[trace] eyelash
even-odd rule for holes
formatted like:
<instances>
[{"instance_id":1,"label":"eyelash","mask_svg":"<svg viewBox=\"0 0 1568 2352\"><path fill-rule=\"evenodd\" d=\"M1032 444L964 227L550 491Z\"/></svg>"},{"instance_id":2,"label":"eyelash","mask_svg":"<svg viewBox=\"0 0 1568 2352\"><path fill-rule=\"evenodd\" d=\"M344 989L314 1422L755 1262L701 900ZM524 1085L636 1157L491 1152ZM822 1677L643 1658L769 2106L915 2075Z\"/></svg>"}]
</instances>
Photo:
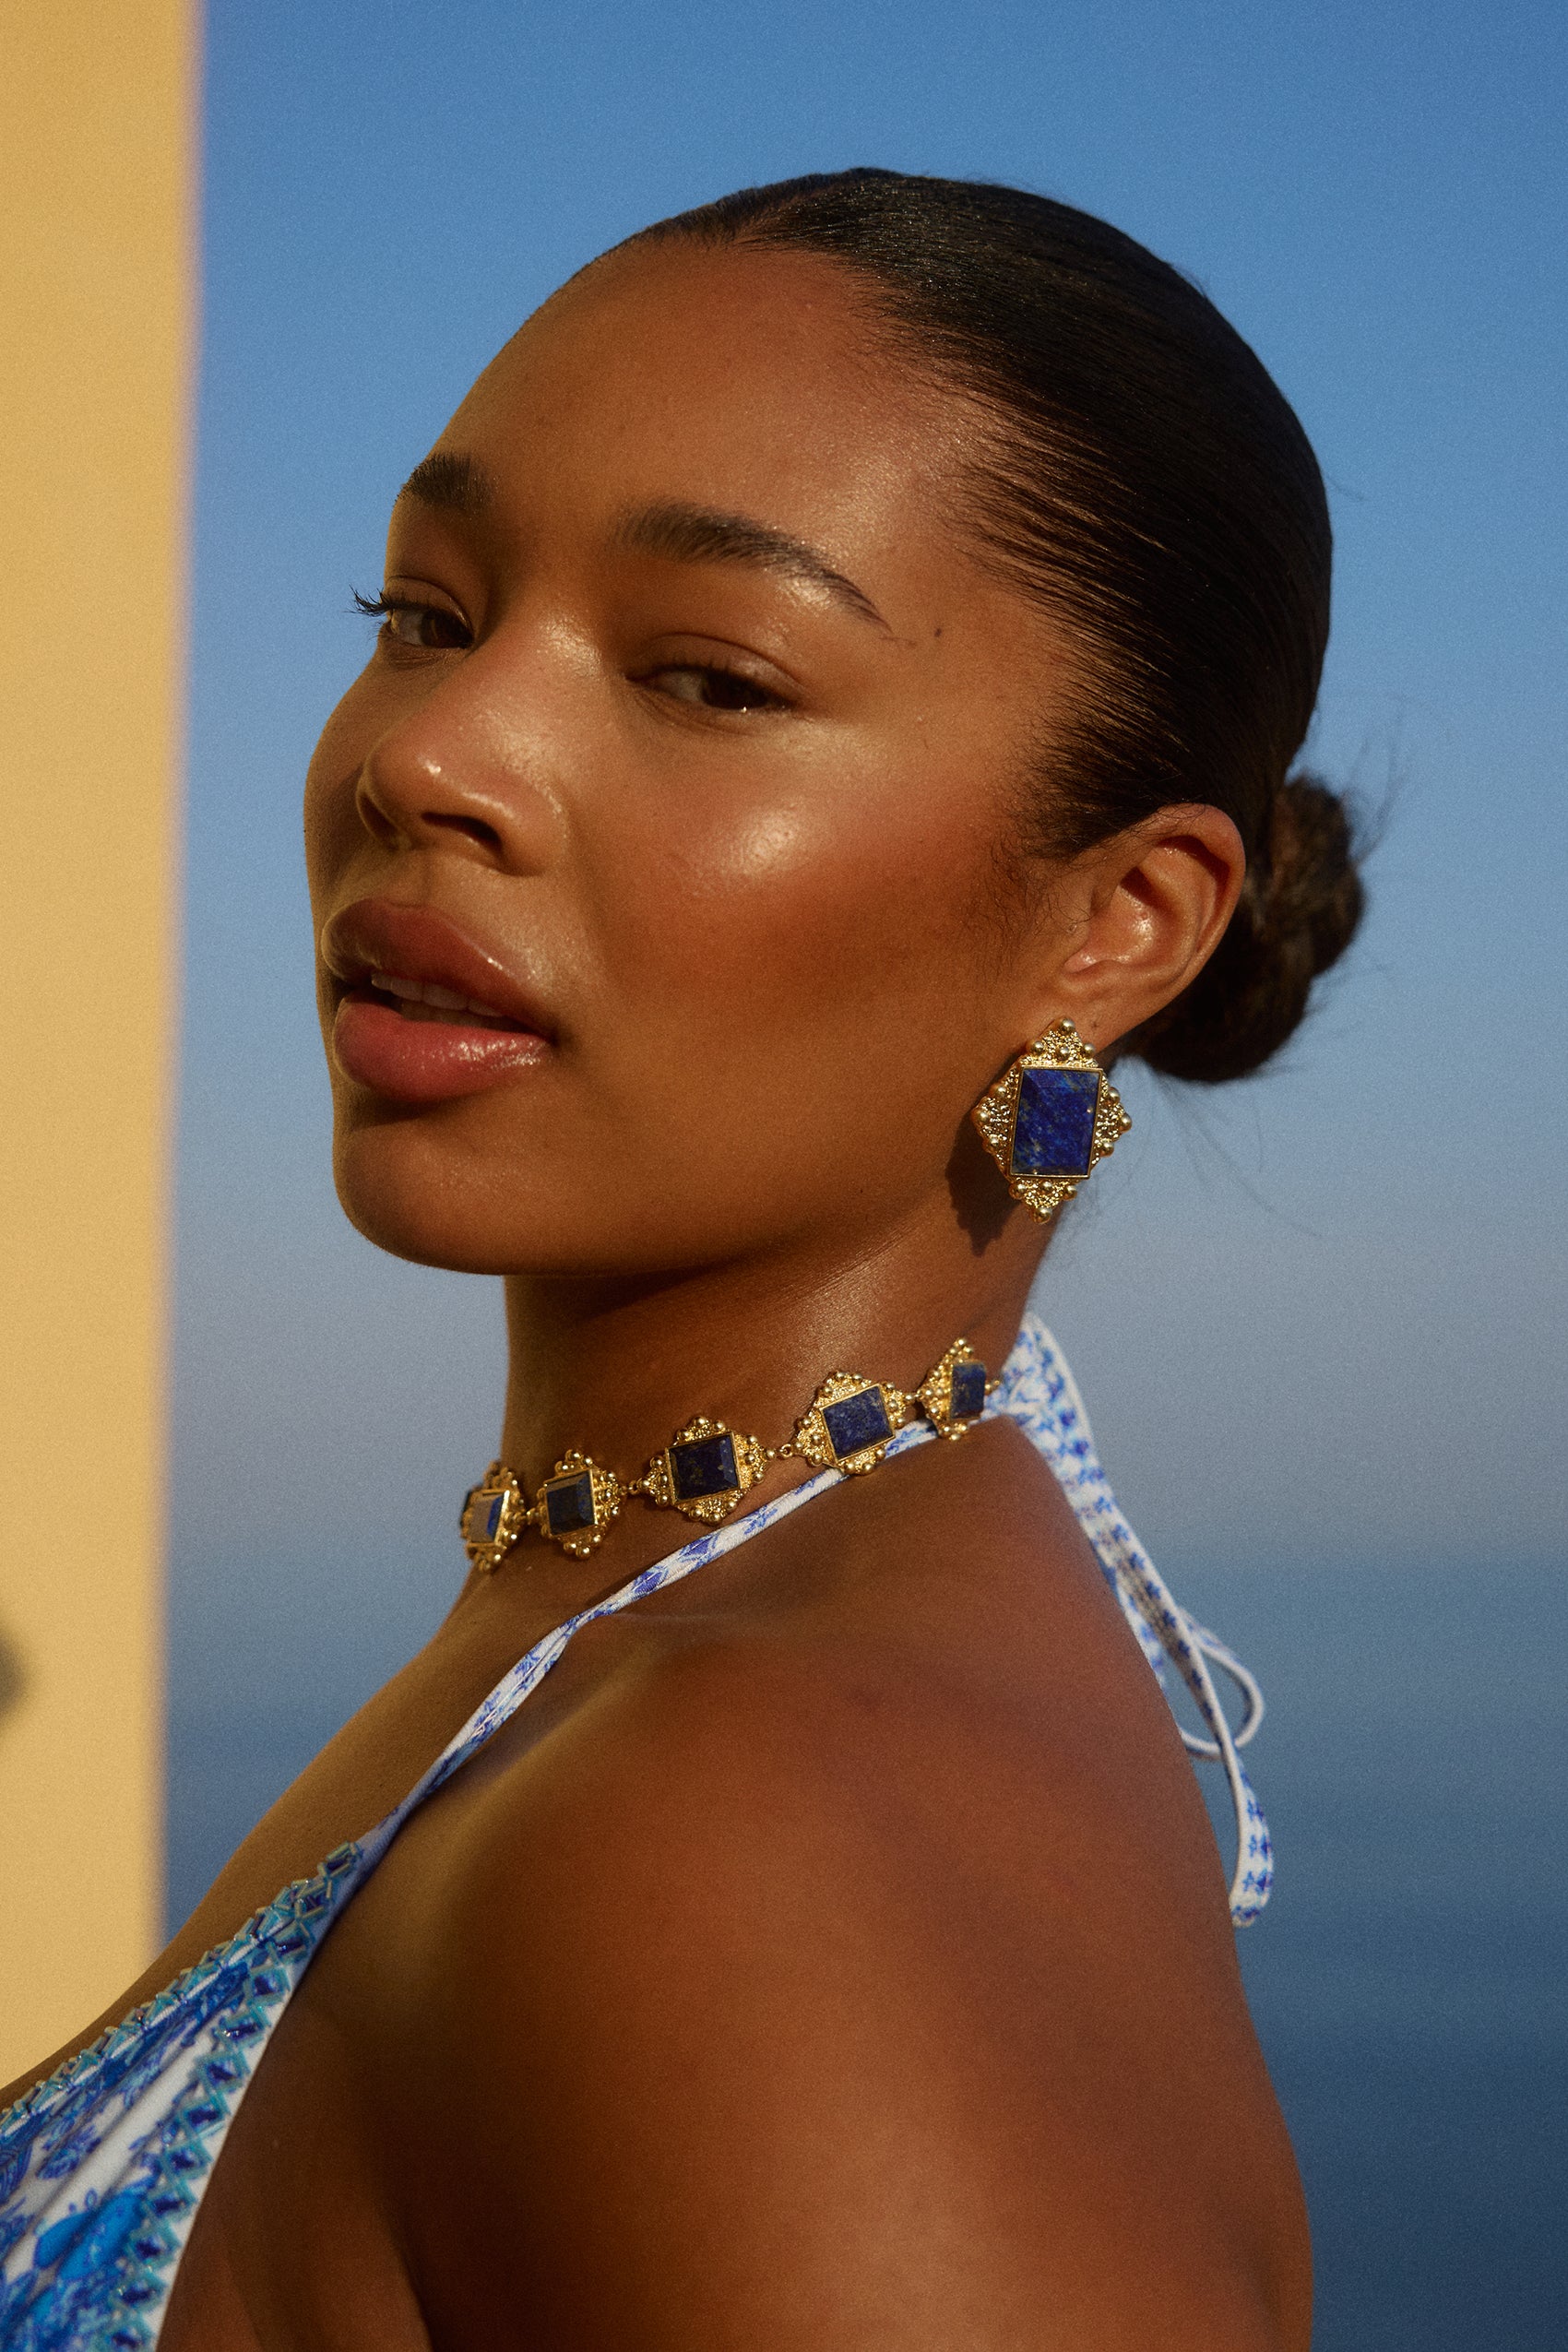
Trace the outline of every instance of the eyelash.
<instances>
[{"instance_id":1,"label":"eyelash","mask_svg":"<svg viewBox=\"0 0 1568 2352\"><path fill-rule=\"evenodd\" d=\"M757 681L738 665L718 659L697 663L666 663L633 681L640 686L662 674L724 679L748 690L755 699L751 709L778 710L790 707L787 698ZM432 612L457 629L466 625L445 609L417 598L383 591L374 598L368 598L356 589L351 590L352 602L358 614L386 623L398 612ZM748 706L719 704L696 706L742 716ZM688 703L688 697L671 696L671 700ZM418 651L418 647L405 647L403 651Z\"/></svg>"}]
</instances>

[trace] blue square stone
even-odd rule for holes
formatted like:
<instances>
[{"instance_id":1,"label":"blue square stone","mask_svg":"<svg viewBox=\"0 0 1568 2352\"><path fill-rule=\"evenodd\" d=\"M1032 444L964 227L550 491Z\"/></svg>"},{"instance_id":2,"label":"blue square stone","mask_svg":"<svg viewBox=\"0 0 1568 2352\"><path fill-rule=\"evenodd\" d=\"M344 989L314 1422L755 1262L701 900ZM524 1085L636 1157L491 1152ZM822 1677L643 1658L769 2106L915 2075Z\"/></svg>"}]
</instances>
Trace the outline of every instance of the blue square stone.
<instances>
[{"instance_id":1,"label":"blue square stone","mask_svg":"<svg viewBox=\"0 0 1568 2352\"><path fill-rule=\"evenodd\" d=\"M592 1485L590 1473L585 1472L547 1481L543 1489L549 1533L558 1537L593 1526L594 1519Z\"/></svg>"},{"instance_id":2,"label":"blue square stone","mask_svg":"<svg viewBox=\"0 0 1568 2352\"><path fill-rule=\"evenodd\" d=\"M1099 1072L1039 1067L1022 1072L1011 1158L1012 1172L1025 1176L1075 1177L1086 1175L1089 1170L1100 1078Z\"/></svg>"},{"instance_id":3,"label":"blue square stone","mask_svg":"<svg viewBox=\"0 0 1568 2352\"><path fill-rule=\"evenodd\" d=\"M466 1544L481 1544L493 1539L499 1522L503 1497L488 1495L477 1487L466 1495L459 1521L459 1532Z\"/></svg>"},{"instance_id":4,"label":"blue square stone","mask_svg":"<svg viewBox=\"0 0 1568 2352\"><path fill-rule=\"evenodd\" d=\"M732 1436L724 1434L671 1445L669 1454L674 1495L678 1501L692 1501L738 1491L740 1485Z\"/></svg>"},{"instance_id":5,"label":"blue square stone","mask_svg":"<svg viewBox=\"0 0 1568 2352\"><path fill-rule=\"evenodd\" d=\"M894 1433L881 1388L873 1384L837 1403L822 1408L822 1417L835 1457L840 1461L868 1447L885 1441Z\"/></svg>"},{"instance_id":6,"label":"blue square stone","mask_svg":"<svg viewBox=\"0 0 1568 2352\"><path fill-rule=\"evenodd\" d=\"M985 1402L986 1367L980 1362L963 1360L952 1368L950 1417L955 1420L969 1419L981 1413Z\"/></svg>"}]
</instances>

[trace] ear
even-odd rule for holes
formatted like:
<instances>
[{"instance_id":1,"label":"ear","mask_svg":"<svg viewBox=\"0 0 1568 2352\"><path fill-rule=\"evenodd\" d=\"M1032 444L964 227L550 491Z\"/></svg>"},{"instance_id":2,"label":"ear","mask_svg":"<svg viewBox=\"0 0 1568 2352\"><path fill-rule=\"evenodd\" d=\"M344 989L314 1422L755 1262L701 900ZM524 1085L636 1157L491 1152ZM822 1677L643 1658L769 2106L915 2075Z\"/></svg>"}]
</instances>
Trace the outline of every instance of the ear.
<instances>
[{"instance_id":1,"label":"ear","mask_svg":"<svg viewBox=\"0 0 1568 2352\"><path fill-rule=\"evenodd\" d=\"M1070 863L1051 892L1058 924L1058 954L1045 987L1041 1028L1067 1016L1096 1051L1103 1051L1176 997L1197 974L1223 936L1244 879L1246 859L1240 834L1231 818L1208 804L1168 805L1144 823L1099 844Z\"/></svg>"}]
</instances>

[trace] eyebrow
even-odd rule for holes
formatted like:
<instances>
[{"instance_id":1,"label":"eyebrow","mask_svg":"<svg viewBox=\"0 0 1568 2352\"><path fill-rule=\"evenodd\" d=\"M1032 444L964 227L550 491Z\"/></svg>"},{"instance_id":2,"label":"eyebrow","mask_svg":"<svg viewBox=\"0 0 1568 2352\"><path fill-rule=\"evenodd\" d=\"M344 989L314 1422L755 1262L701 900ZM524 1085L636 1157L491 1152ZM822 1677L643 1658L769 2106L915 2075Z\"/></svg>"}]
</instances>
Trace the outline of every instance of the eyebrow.
<instances>
[{"instance_id":1,"label":"eyebrow","mask_svg":"<svg viewBox=\"0 0 1568 2352\"><path fill-rule=\"evenodd\" d=\"M888 625L868 596L812 545L754 517L678 502L655 502L626 514L615 529L612 544L618 549L682 562L733 564L765 571L824 589L844 608L885 629Z\"/></svg>"},{"instance_id":2,"label":"eyebrow","mask_svg":"<svg viewBox=\"0 0 1568 2352\"><path fill-rule=\"evenodd\" d=\"M475 457L464 452L436 451L417 464L398 493L398 499L411 498L422 504L466 515L479 515L492 504L495 492L491 479Z\"/></svg>"},{"instance_id":3,"label":"eyebrow","mask_svg":"<svg viewBox=\"0 0 1568 2352\"><path fill-rule=\"evenodd\" d=\"M754 517L677 501L650 502L623 517L612 535L612 545L619 550L688 563L727 563L766 571L823 589L847 610L885 630L889 624L865 592L809 543ZM479 461L466 451L435 451L415 467L397 495L426 505L472 517L483 513L494 500L494 483Z\"/></svg>"}]
</instances>

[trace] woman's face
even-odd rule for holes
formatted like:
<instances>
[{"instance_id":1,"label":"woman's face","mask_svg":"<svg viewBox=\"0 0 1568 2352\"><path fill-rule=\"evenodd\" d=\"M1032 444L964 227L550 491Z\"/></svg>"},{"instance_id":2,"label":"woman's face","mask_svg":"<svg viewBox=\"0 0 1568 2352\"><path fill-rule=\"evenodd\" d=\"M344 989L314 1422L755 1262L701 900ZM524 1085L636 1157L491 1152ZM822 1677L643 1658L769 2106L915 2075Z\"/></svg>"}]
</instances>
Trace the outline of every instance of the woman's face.
<instances>
[{"instance_id":1,"label":"woman's face","mask_svg":"<svg viewBox=\"0 0 1568 2352\"><path fill-rule=\"evenodd\" d=\"M937 1194L968 1108L1039 1019L1040 956L1009 956L999 854L1023 758L1069 700L1069 659L1039 614L970 561L946 517L970 426L964 410L882 359L849 277L814 256L671 243L613 256L553 297L486 370L393 508L383 624L370 661L329 720L310 768L305 822L343 1204L364 1233L401 1255L472 1271L628 1274L683 1269L828 1233L862 1247Z\"/></svg>"}]
</instances>

